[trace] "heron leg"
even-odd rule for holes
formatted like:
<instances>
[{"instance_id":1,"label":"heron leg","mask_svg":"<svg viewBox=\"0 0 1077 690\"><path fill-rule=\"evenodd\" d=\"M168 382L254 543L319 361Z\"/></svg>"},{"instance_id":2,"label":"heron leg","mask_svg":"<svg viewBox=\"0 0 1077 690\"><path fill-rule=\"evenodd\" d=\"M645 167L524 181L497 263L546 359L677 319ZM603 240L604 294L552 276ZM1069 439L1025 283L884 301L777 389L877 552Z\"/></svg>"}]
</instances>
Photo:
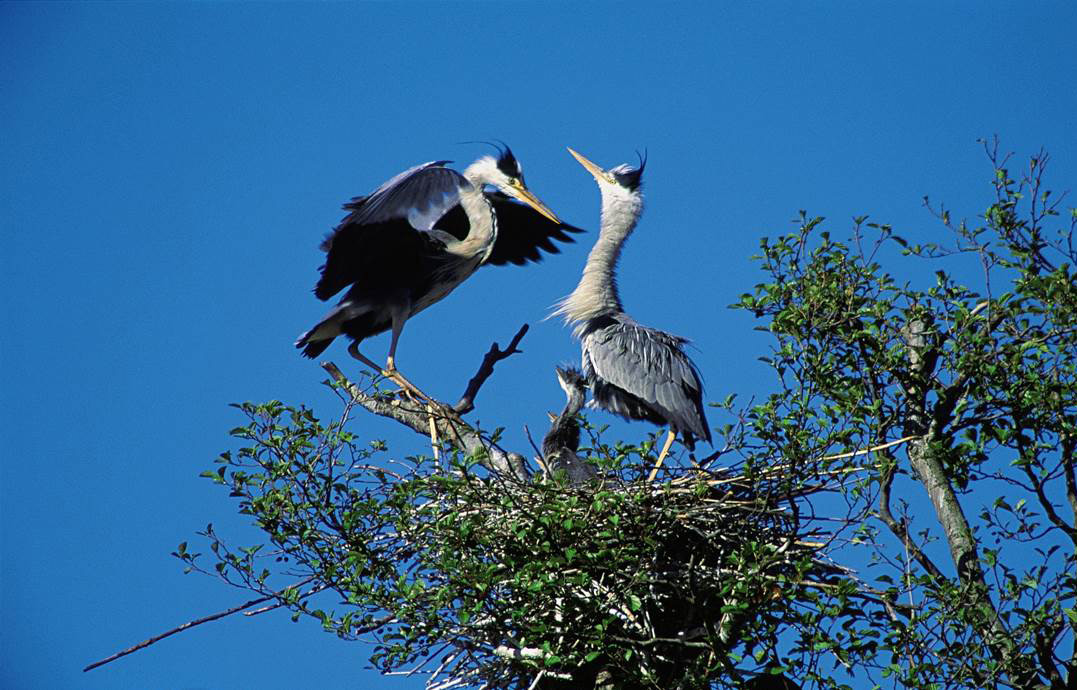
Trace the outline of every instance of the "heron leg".
<instances>
[{"instance_id":1,"label":"heron leg","mask_svg":"<svg viewBox=\"0 0 1077 690\"><path fill-rule=\"evenodd\" d=\"M397 384L407 395L413 399L417 396L432 402L436 402L408 381L397 371L392 363L392 358L390 358L387 368L383 368L368 358L359 351L357 342L353 342L348 349L350 355L375 371L379 372L385 377Z\"/></svg>"},{"instance_id":2,"label":"heron leg","mask_svg":"<svg viewBox=\"0 0 1077 690\"><path fill-rule=\"evenodd\" d=\"M348 351L351 356L361 362L375 371L382 373L382 375L388 376L388 372L384 371L381 366L375 363L360 352L358 348L359 342L354 341L348 346Z\"/></svg>"},{"instance_id":3,"label":"heron leg","mask_svg":"<svg viewBox=\"0 0 1077 690\"><path fill-rule=\"evenodd\" d=\"M398 385L406 395L414 400L418 398L425 401L430 404L441 407L441 404L433 398L422 391L403 376L391 361L387 364L391 367L383 371L384 375Z\"/></svg>"},{"instance_id":4,"label":"heron leg","mask_svg":"<svg viewBox=\"0 0 1077 690\"><path fill-rule=\"evenodd\" d=\"M384 373L411 397L413 395L423 399L437 407L443 407L436 400L422 391L403 376L396 367L395 360L396 350L401 333L410 311L410 306L401 305L394 309L392 315L391 340Z\"/></svg>"},{"instance_id":5,"label":"heron leg","mask_svg":"<svg viewBox=\"0 0 1077 690\"><path fill-rule=\"evenodd\" d=\"M387 360L386 367L388 371L392 372L396 370L395 363L395 354L398 343L406 318L405 309L394 309L392 315L391 340Z\"/></svg>"},{"instance_id":6,"label":"heron leg","mask_svg":"<svg viewBox=\"0 0 1077 690\"><path fill-rule=\"evenodd\" d=\"M675 434L673 430L669 430L663 447L659 455L655 465L648 478L648 482L654 481L655 478L675 438Z\"/></svg>"}]
</instances>

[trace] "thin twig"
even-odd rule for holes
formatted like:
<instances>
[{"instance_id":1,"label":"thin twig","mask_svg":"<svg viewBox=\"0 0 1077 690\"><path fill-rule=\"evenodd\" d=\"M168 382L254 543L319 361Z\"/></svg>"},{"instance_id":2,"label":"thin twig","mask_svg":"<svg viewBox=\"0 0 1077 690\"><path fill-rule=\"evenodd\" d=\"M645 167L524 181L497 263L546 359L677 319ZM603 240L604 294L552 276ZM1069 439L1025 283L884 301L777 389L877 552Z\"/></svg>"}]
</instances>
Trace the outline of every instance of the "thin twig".
<instances>
[{"instance_id":1,"label":"thin twig","mask_svg":"<svg viewBox=\"0 0 1077 690\"><path fill-rule=\"evenodd\" d=\"M287 591L305 584L314 578L306 578L306 579L288 586L274 594L258 598L224 611L185 623L168 631L150 638L133 646L87 666L82 670L86 672L147 647L165 638L177 633L205 623L215 621L256 605L275 598Z\"/></svg>"},{"instance_id":2,"label":"thin twig","mask_svg":"<svg viewBox=\"0 0 1077 690\"><path fill-rule=\"evenodd\" d=\"M821 457L820 460L834 460L855 457L882 450L904 443L919 437L916 435L909 435L902 438L868 448L840 454L825 456Z\"/></svg>"},{"instance_id":3,"label":"thin twig","mask_svg":"<svg viewBox=\"0 0 1077 690\"><path fill-rule=\"evenodd\" d=\"M458 414L464 414L474 409L474 400L480 388L492 374L496 363L516 353L520 353L517 347L529 328L528 324L524 323L505 350L501 350L496 342L492 344L491 348L485 356L476 374L469 382L463 395L453 408Z\"/></svg>"},{"instance_id":4,"label":"thin twig","mask_svg":"<svg viewBox=\"0 0 1077 690\"><path fill-rule=\"evenodd\" d=\"M524 425L525 434L532 448L535 452L535 459L541 470L545 476L549 476L550 472L550 468L547 465L541 451L535 443L530 433L528 426Z\"/></svg>"},{"instance_id":5,"label":"thin twig","mask_svg":"<svg viewBox=\"0 0 1077 690\"><path fill-rule=\"evenodd\" d=\"M286 604L280 601L276 602L252 611L246 611L242 614L246 617L251 617L265 613L286 606ZM305 594L300 595L296 600L308 598L328 588L328 585L323 583L314 587Z\"/></svg>"}]
</instances>

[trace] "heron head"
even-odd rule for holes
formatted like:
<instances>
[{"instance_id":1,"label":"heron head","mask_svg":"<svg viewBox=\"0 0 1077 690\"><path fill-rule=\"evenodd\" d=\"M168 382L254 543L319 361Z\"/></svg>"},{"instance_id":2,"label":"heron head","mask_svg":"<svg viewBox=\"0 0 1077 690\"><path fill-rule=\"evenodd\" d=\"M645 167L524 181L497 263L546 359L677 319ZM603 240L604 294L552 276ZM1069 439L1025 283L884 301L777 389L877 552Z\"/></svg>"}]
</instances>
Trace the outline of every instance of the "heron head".
<instances>
[{"instance_id":1,"label":"heron head","mask_svg":"<svg viewBox=\"0 0 1077 690\"><path fill-rule=\"evenodd\" d=\"M496 160L496 166L503 174L509 178L516 178L523 182L523 173L522 166L513 154L510 148L503 141L497 147L500 154Z\"/></svg>"},{"instance_id":2,"label":"heron head","mask_svg":"<svg viewBox=\"0 0 1077 690\"><path fill-rule=\"evenodd\" d=\"M580 409L583 405L586 394L586 389L587 383L581 372L577 368L569 366L564 367L558 366L555 369L559 385L565 393L570 407L575 408L573 414Z\"/></svg>"},{"instance_id":3,"label":"heron head","mask_svg":"<svg viewBox=\"0 0 1077 690\"><path fill-rule=\"evenodd\" d=\"M555 370L559 383L563 390L567 393L571 391L581 391L585 389L586 385L586 381L579 369L571 366L556 366Z\"/></svg>"},{"instance_id":4,"label":"heron head","mask_svg":"<svg viewBox=\"0 0 1077 690\"><path fill-rule=\"evenodd\" d=\"M484 185L491 185L503 193L531 207L556 224L561 222L553 212L527 188L524 180L522 166L506 144L500 142L490 144L498 150L498 157L485 156L477 161L468 169L474 174L468 178Z\"/></svg>"},{"instance_id":5,"label":"heron head","mask_svg":"<svg viewBox=\"0 0 1077 690\"><path fill-rule=\"evenodd\" d=\"M640 160L639 166L635 167L627 163L616 166L607 170L602 168L571 148L567 149L585 169L592 174L600 185L605 184L614 185L625 189L631 192L636 192L640 189L642 182L642 174L646 164L646 156L637 154Z\"/></svg>"}]
</instances>

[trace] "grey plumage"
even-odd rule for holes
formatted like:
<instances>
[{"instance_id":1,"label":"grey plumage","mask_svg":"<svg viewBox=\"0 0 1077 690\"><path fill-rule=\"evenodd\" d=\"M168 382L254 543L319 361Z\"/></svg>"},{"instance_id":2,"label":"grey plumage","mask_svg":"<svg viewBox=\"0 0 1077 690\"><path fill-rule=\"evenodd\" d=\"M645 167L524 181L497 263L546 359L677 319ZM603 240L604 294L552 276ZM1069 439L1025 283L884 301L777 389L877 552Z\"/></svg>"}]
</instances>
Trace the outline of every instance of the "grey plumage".
<instances>
[{"instance_id":1,"label":"grey plumage","mask_svg":"<svg viewBox=\"0 0 1077 690\"><path fill-rule=\"evenodd\" d=\"M616 267L623 245L634 229L643 209L641 186L643 164L636 168L625 164L605 171L577 153L568 149L594 177L602 194L601 232L585 264L582 278L576 289L558 305L554 313L574 325L574 333L581 341L583 373L593 393L592 405L630 419L643 420L670 427L691 450L697 439L712 441L702 402L703 388L699 371L683 350L687 339L641 325L624 312L616 285Z\"/></svg>"},{"instance_id":2,"label":"grey plumage","mask_svg":"<svg viewBox=\"0 0 1077 690\"><path fill-rule=\"evenodd\" d=\"M344 221L348 223L368 224L407 218L416 230L431 230L445 212L460 201L460 192L470 186L468 179L460 173L444 166L451 161L443 160L425 163L406 170L390 179L368 196L360 198L362 202ZM356 198L350 206L355 206Z\"/></svg>"}]
</instances>

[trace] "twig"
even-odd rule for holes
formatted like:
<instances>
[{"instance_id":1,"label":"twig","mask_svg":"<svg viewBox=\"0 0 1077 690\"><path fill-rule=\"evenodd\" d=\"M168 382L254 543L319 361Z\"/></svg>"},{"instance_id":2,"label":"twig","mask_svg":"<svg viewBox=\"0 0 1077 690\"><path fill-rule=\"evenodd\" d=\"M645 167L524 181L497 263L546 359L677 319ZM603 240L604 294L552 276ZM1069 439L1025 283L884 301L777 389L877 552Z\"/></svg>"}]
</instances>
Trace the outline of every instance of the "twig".
<instances>
[{"instance_id":1,"label":"twig","mask_svg":"<svg viewBox=\"0 0 1077 690\"><path fill-rule=\"evenodd\" d=\"M286 606L286 604L280 601L276 602L252 611L246 611L242 614L246 617L251 617L265 613ZM316 586L306 593L299 595L298 599L304 599L314 595L328 588L328 585L323 583Z\"/></svg>"},{"instance_id":2,"label":"twig","mask_svg":"<svg viewBox=\"0 0 1077 690\"><path fill-rule=\"evenodd\" d=\"M439 448L440 442L438 439L437 427L434 417L434 408L429 403L425 406L428 413L429 432L433 457L435 464L440 464L440 457Z\"/></svg>"},{"instance_id":3,"label":"twig","mask_svg":"<svg viewBox=\"0 0 1077 690\"><path fill-rule=\"evenodd\" d=\"M469 382L463 395L453 408L458 414L464 414L474 409L474 400L480 388L492 374L496 363L516 353L521 353L517 346L530 327L525 322L515 335L505 350L501 350L496 342L493 343L475 375Z\"/></svg>"},{"instance_id":4,"label":"twig","mask_svg":"<svg viewBox=\"0 0 1077 690\"><path fill-rule=\"evenodd\" d=\"M532 448L535 452L535 459L541 470L545 476L549 476L550 470L546 463L542 452L535 443L530 433L528 426L524 425L525 434Z\"/></svg>"},{"instance_id":5,"label":"twig","mask_svg":"<svg viewBox=\"0 0 1077 690\"><path fill-rule=\"evenodd\" d=\"M908 435L908 436L868 448L850 452L820 457L819 460L834 460L855 457L882 450L904 443L919 437L916 435Z\"/></svg>"},{"instance_id":6,"label":"twig","mask_svg":"<svg viewBox=\"0 0 1077 690\"><path fill-rule=\"evenodd\" d=\"M307 578L291 585L273 594L255 599L227 610L185 623L168 631L150 638L133 646L87 666L82 670L85 672L101 666L151 645L165 638L177 633L208 622L215 621L279 596L286 591L304 585L314 578Z\"/></svg>"}]
</instances>

